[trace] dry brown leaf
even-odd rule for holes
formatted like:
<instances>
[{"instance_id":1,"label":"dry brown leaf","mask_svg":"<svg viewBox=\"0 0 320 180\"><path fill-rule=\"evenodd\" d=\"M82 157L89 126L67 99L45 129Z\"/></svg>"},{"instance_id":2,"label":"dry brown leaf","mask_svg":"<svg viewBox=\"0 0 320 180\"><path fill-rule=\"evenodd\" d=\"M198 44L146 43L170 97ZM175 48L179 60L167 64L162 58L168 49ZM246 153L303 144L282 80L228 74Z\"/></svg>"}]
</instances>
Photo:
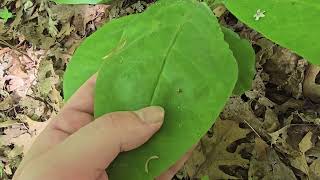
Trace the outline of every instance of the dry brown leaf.
<instances>
[{"instance_id":1,"label":"dry brown leaf","mask_svg":"<svg viewBox=\"0 0 320 180\"><path fill-rule=\"evenodd\" d=\"M315 179L320 179L320 159L318 159L314 161L310 166L310 178Z\"/></svg>"},{"instance_id":2,"label":"dry brown leaf","mask_svg":"<svg viewBox=\"0 0 320 180\"><path fill-rule=\"evenodd\" d=\"M4 135L0 135L0 145L10 145L14 142L12 140L22 135L23 134L27 133L27 128L22 124L15 124L8 128L3 131Z\"/></svg>"},{"instance_id":3,"label":"dry brown leaf","mask_svg":"<svg viewBox=\"0 0 320 180\"><path fill-rule=\"evenodd\" d=\"M301 171L307 176L309 177L309 168L307 163L306 158L304 154L302 154L296 157L288 157L288 158L290 161L291 166L295 167L295 168L300 170Z\"/></svg>"},{"instance_id":4,"label":"dry brown leaf","mask_svg":"<svg viewBox=\"0 0 320 180\"><path fill-rule=\"evenodd\" d=\"M5 165L4 170L4 172L8 175L12 175L13 173L11 169L10 164L6 164L8 165Z\"/></svg>"},{"instance_id":5,"label":"dry brown leaf","mask_svg":"<svg viewBox=\"0 0 320 180\"><path fill-rule=\"evenodd\" d=\"M308 150L313 147L313 144L311 140L313 134L311 131L307 133L303 138L299 144L299 148L300 150L303 154Z\"/></svg>"},{"instance_id":6,"label":"dry brown leaf","mask_svg":"<svg viewBox=\"0 0 320 180\"><path fill-rule=\"evenodd\" d=\"M256 138L255 141L255 147L256 159L259 160L266 160L267 158L267 148L269 147L267 143L260 138Z\"/></svg>"},{"instance_id":7,"label":"dry brown leaf","mask_svg":"<svg viewBox=\"0 0 320 180\"><path fill-rule=\"evenodd\" d=\"M280 125L277 115L272 109L268 108L267 109L265 113L265 118L263 124L263 128L267 130L265 131L272 132L273 132L278 129Z\"/></svg>"},{"instance_id":8,"label":"dry brown leaf","mask_svg":"<svg viewBox=\"0 0 320 180\"><path fill-rule=\"evenodd\" d=\"M189 161L186 166L190 166L197 169L199 171L194 174L192 178L199 178L205 175L209 175L210 179L227 179L229 178L234 179L235 177L227 174L220 169L220 167L225 166L225 167L232 166L238 166L244 168L248 168L249 161L242 158L239 152L240 148L238 147L235 152L228 152L227 149L229 145L240 139L245 138L247 134L252 131L249 129L243 129L239 127L239 123L234 121L226 120L219 120L215 122L213 133L215 133L213 137L209 141L209 139L205 140L207 141L206 145L202 148L202 152L195 152L196 154L192 156L199 156L198 160L191 162ZM205 156L205 161L200 165L200 169L196 168L202 160L201 153ZM191 163L196 162L196 165ZM192 157L192 159L196 157Z\"/></svg>"},{"instance_id":9,"label":"dry brown leaf","mask_svg":"<svg viewBox=\"0 0 320 180\"><path fill-rule=\"evenodd\" d=\"M305 154L305 152L312 148L313 146L313 144L311 140L313 133L310 131L304 136L298 145L301 152L302 153L297 156L292 157L288 157L289 161L290 159L290 164L297 169L298 169L302 172L308 177L310 176L309 168L308 165L307 160Z\"/></svg>"},{"instance_id":10,"label":"dry brown leaf","mask_svg":"<svg viewBox=\"0 0 320 180\"><path fill-rule=\"evenodd\" d=\"M4 111L10 109L13 105L13 99L8 92L4 91L5 90L0 89L0 94L1 98L0 101L1 99L0 104L0 111Z\"/></svg>"},{"instance_id":11,"label":"dry brown leaf","mask_svg":"<svg viewBox=\"0 0 320 180\"><path fill-rule=\"evenodd\" d=\"M296 180L295 176L292 170L283 163L278 156L275 150L268 146L262 139L256 137L255 142L255 147L253 153L253 155L250 161L250 167L248 173L249 180L250 179L258 179L273 180L275 179Z\"/></svg>"},{"instance_id":12,"label":"dry brown leaf","mask_svg":"<svg viewBox=\"0 0 320 180\"><path fill-rule=\"evenodd\" d=\"M7 154L8 158L12 159L22 154L23 152L23 148L24 150L23 146L14 145L16 146Z\"/></svg>"},{"instance_id":13,"label":"dry brown leaf","mask_svg":"<svg viewBox=\"0 0 320 180\"><path fill-rule=\"evenodd\" d=\"M28 117L25 115L18 115L18 118L23 122L27 124L28 125L20 124L16 125L12 125L12 127L5 129L4 133L5 135L0 136L0 142L4 145L8 145L13 144L17 146L23 147L23 151L24 153L28 151L35 138L39 135L46 126L48 124L48 120L47 122L37 122L32 120Z\"/></svg>"},{"instance_id":14,"label":"dry brown leaf","mask_svg":"<svg viewBox=\"0 0 320 180\"><path fill-rule=\"evenodd\" d=\"M269 133L269 134L271 137L271 144L277 146L282 152L287 154L293 157L297 157L301 155L301 152L293 148L287 141L288 135L287 133L288 129L291 126L286 126L272 133Z\"/></svg>"},{"instance_id":15,"label":"dry brown leaf","mask_svg":"<svg viewBox=\"0 0 320 180\"><path fill-rule=\"evenodd\" d=\"M16 121L9 119L5 121L4 122L0 122L0 128L4 128L11 127L11 126L21 124Z\"/></svg>"},{"instance_id":16,"label":"dry brown leaf","mask_svg":"<svg viewBox=\"0 0 320 180\"><path fill-rule=\"evenodd\" d=\"M303 86L304 90L304 94L305 96L310 98L312 101L320 103L320 85L316 83L316 78L317 76L320 72L320 66L312 65L311 64L307 71Z\"/></svg>"},{"instance_id":17,"label":"dry brown leaf","mask_svg":"<svg viewBox=\"0 0 320 180\"><path fill-rule=\"evenodd\" d=\"M215 15L215 16L220 17L225 13L227 9L226 8L224 5L218 5L213 11Z\"/></svg>"},{"instance_id":18,"label":"dry brown leaf","mask_svg":"<svg viewBox=\"0 0 320 180\"><path fill-rule=\"evenodd\" d=\"M205 162L205 158L206 158L203 152L205 152L204 148L203 150L202 147L201 142L200 142L193 151L192 154L192 155L188 160L185 166L185 169L188 175L192 177L196 176L197 173L202 164Z\"/></svg>"},{"instance_id":19,"label":"dry brown leaf","mask_svg":"<svg viewBox=\"0 0 320 180\"><path fill-rule=\"evenodd\" d=\"M5 88L10 92L13 92L19 96L23 97L27 94L30 89L30 87L36 83L36 74L38 70L38 65L40 61L44 56L44 51L38 50L36 51L29 47L23 55L21 53L14 50L7 51L6 53L0 54L0 67L2 67L3 75L3 80L8 82ZM4 86L4 82L0 82L0 86Z\"/></svg>"},{"instance_id":20,"label":"dry brown leaf","mask_svg":"<svg viewBox=\"0 0 320 180\"><path fill-rule=\"evenodd\" d=\"M45 113L46 107L45 103L28 96L21 98L21 100L19 102L20 107L24 109L24 114L30 117L35 120L39 120L40 117Z\"/></svg>"}]
</instances>

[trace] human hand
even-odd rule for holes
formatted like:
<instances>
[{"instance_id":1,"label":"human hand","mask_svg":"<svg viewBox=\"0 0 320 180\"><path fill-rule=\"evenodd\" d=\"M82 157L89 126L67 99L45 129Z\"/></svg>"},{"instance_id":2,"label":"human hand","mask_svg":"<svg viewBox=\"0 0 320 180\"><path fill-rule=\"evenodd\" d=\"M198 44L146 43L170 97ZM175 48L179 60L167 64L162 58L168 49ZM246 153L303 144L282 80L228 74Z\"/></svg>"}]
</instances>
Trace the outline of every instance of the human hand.
<instances>
[{"instance_id":1,"label":"human hand","mask_svg":"<svg viewBox=\"0 0 320 180\"><path fill-rule=\"evenodd\" d=\"M66 104L57 116L51 119L45 130L41 133L24 158L14 176L13 180L97 180L109 180L105 170L116 157L119 153L132 150L140 146L150 139L152 135L158 131L162 125L165 113L162 107L149 107L133 112L116 112L107 114L93 121L93 110L94 90L96 79L95 75L82 86ZM174 175L182 166L189 156L191 152L189 152L167 171L155 179L160 180L170 180Z\"/></svg>"}]
</instances>

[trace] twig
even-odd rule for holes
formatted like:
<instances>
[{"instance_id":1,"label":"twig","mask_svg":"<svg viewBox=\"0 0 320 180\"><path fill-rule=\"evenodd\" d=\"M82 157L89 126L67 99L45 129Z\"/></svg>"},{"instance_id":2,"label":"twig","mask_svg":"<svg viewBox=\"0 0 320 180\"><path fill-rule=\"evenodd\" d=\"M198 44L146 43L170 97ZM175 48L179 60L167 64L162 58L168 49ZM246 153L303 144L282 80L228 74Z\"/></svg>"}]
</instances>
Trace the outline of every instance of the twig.
<instances>
[{"instance_id":1,"label":"twig","mask_svg":"<svg viewBox=\"0 0 320 180\"><path fill-rule=\"evenodd\" d=\"M261 137L257 132L247 121L243 119L243 120L253 131L258 137L262 139Z\"/></svg>"}]
</instances>

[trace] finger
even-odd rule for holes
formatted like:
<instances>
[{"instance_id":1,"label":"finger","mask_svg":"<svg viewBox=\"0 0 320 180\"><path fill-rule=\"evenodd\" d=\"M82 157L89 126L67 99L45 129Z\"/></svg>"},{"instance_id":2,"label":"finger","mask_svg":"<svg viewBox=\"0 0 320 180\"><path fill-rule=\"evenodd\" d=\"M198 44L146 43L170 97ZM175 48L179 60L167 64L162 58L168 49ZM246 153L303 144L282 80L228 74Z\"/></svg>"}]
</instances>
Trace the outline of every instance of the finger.
<instances>
[{"instance_id":1,"label":"finger","mask_svg":"<svg viewBox=\"0 0 320 180\"><path fill-rule=\"evenodd\" d=\"M156 180L171 180L179 170L183 167L184 163L188 160L191 155L194 148L194 147L186 153L183 157L166 171L156 178Z\"/></svg>"},{"instance_id":2,"label":"finger","mask_svg":"<svg viewBox=\"0 0 320 180\"><path fill-rule=\"evenodd\" d=\"M96 79L96 75L94 75L84 84L77 91L71 98L57 116L51 119L49 124L41 134L36 140L19 166L24 166L30 159L47 151L54 146L59 143L82 127L91 122L93 118L92 114L93 112L93 108L94 90ZM20 173L19 169L16 174Z\"/></svg>"},{"instance_id":3,"label":"finger","mask_svg":"<svg viewBox=\"0 0 320 180\"><path fill-rule=\"evenodd\" d=\"M42 158L38 158L34 163L38 165L37 169L39 173L47 171L42 168L45 162L46 166L54 167L52 171L65 173L59 173L59 178L71 179L72 175L77 174L84 179L96 179L101 173L115 158L120 152L132 150L145 143L153 134L159 130L163 122L164 116L164 110L159 107L148 107L135 112L118 112L107 114L97 119L93 122L82 128L47 153ZM64 170L68 168L68 172Z\"/></svg>"},{"instance_id":4,"label":"finger","mask_svg":"<svg viewBox=\"0 0 320 180\"><path fill-rule=\"evenodd\" d=\"M105 171L104 170L101 174L96 180L108 180L109 179Z\"/></svg>"},{"instance_id":5,"label":"finger","mask_svg":"<svg viewBox=\"0 0 320 180\"><path fill-rule=\"evenodd\" d=\"M58 136L67 137L89 123L93 120L94 102L94 92L96 80L96 75L94 75L88 80L87 80L85 84L80 87L78 91L74 94L66 104L57 117L56 116L48 126L48 129L51 130L54 135L58 134Z\"/></svg>"}]
</instances>

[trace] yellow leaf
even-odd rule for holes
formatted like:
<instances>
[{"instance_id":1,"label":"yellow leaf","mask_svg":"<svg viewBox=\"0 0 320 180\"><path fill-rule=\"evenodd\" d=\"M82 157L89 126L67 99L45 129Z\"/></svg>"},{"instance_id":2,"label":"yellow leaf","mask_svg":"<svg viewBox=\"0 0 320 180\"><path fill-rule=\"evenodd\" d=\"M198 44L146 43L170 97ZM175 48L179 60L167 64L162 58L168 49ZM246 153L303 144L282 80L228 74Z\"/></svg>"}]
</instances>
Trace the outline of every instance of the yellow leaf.
<instances>
[{"instance_id":1,"label":"yellow leaf","mask_svg":"<svg viewBox=\"0 0 320 180\"><path fill-rule=\"evenodd\" d=\"M313 134L312 132L308 132L303 138L299 144L299 148L302 153L304 153L308 150L313 146L313 142L312 144L311 139Z\"/></svg>"}]
</instances>

